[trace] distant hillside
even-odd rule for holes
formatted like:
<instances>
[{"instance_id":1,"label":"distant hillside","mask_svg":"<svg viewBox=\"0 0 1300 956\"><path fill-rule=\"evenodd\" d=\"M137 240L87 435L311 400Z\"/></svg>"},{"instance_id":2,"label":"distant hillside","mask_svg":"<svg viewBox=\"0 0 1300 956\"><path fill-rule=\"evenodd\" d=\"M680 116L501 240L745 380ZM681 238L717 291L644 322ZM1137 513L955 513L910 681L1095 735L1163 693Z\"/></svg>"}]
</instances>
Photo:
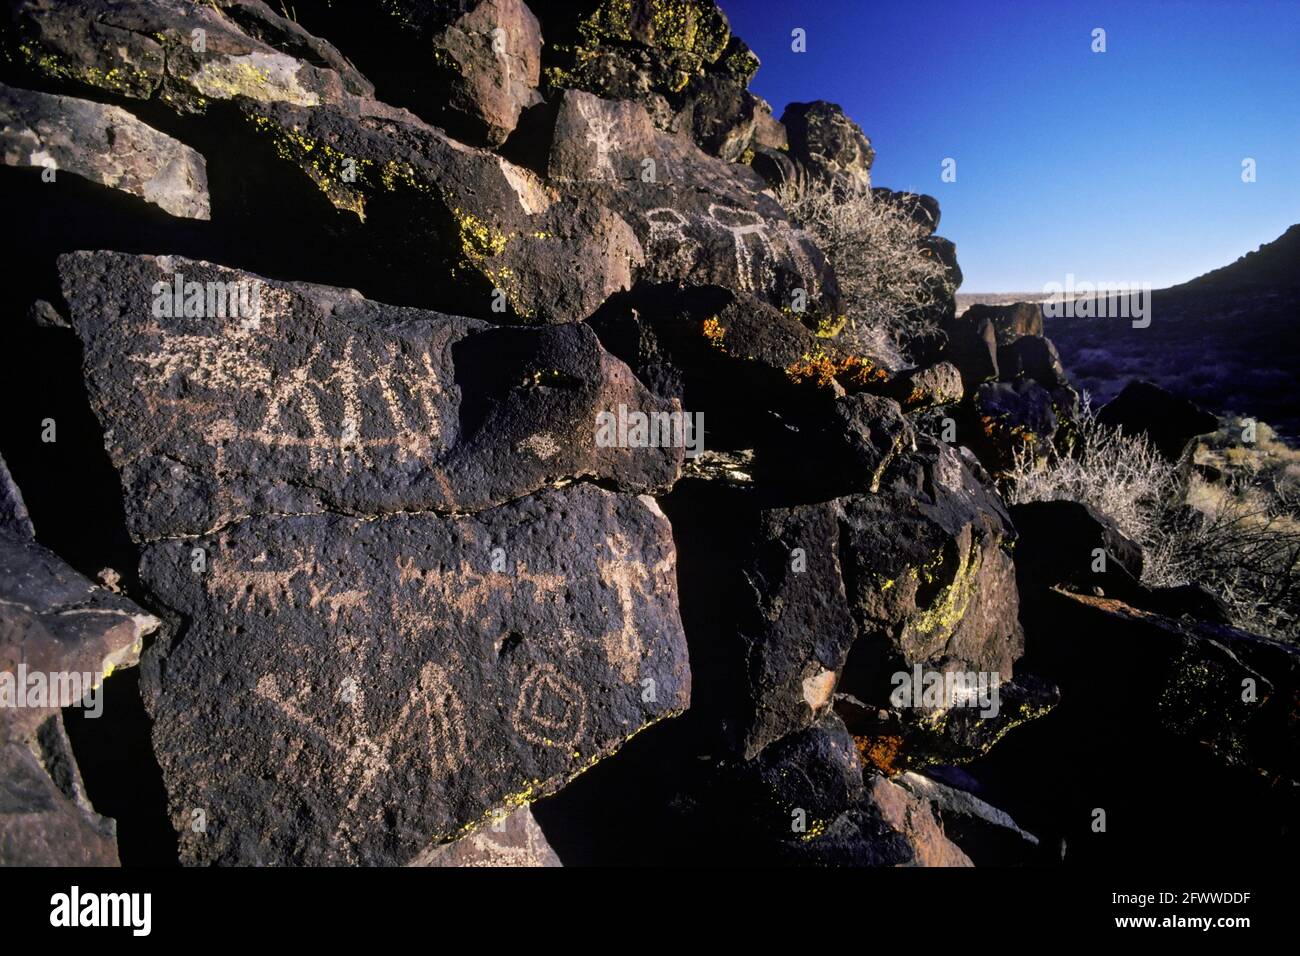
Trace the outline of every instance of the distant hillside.
<instances>
[{"instance_id":1,"label":"distant hillside","mask_svg":"<svg viewBox=\"0 0 1300 956\"><path fill-rule=\"evenodd\" d=\"M1244 289L1280 289L1300 287L1300 223L1292 226L1277 239L1241 257L1232 264L1211 271L1188 282L1172 287L1169 291L1228 291Z\"/></svg>"},{"instance_id":2,"label":"distant hillside","mask_svg":"<svg viewBox=\"0 0 1300 956\"><path fill-rule=\"evenodd\" d=\"M1152 294L1151 326L1135 329L1129 320L1116 318L1048 318L1045 326L1077 384L1091 392L1096 403L1108 401L1132 378L1145 378L1192 399L1214 411L1251 416L1268 422L1292 442L1300 438L1300 406L1293 392L1300 377L1300 225L1293 226L1275 240L1232 263L1190 281Z\"/></svg>"}]
</instances>

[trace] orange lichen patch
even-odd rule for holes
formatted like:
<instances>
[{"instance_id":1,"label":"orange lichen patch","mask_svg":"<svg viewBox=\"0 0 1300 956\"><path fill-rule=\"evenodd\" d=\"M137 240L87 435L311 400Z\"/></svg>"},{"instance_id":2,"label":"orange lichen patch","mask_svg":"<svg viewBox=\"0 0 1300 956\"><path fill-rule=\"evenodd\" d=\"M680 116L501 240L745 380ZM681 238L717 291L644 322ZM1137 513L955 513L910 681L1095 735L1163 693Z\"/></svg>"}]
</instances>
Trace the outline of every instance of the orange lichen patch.
<instances>
[{"instance_id":1,"label":"orange lichen patch","mask_svg":"<svg viewBox=\"0 0 1300 956\"><path fill-rule=\"evenodd\" d=\"M886 370L875 365L870 358L859 356L849 356L836 360L819 351L812 355L806 354L785 369L786 376L797 384L812 382L821 387L829 387L836 379L847 388L859 387L887 381L890 376Z\"/></svg>"},{"instance_id":2,"label":"orange lichen patch","mask_svg":"<svg viewBox=\"0 0 1300 956\"><path fill-rule=\"evenodd\" d=\"M874 383L882 383L888 381L890 375L885 369L875 365L870 359L859 356L849 356L841 361L837 376L846 387L859 386L865 386Z\"/></svg>"},{"instance_id":3,"label":"orange lichen patch","mask_svg":"<svg viewBox=\"0 0 1300 956\"><path fill-rule=\"evenodd\" d=\"M829 387L835 379L836 371L836 363L825 355L811 356L805 355L802 359L791 364L785 370L786 375L796 384L800 384L811 381L820 387Z\"/></svg>"},{"instance_id":4,"label":"orange lichen patch","mask_svg":"<svg viewBox=\"0 0 1300 956\"><path fill-rule=\"evenodd\" d=\"M894 775L902 771L894 765L900 754L903 742L902 737L893 735L883 735L876 737L855 736L854 741L865 765L887 775Z\"/></svg>"},{"instance_id":5,"label":"orange lichen patch","mask_svg":"<svg viewBox=\"0 0 1300 956\"><path fill-rule=\"evenodd\" d=\"M705 320L703 324L702 333L712 346L717 349L724 352L726 351L724 340L726 329L722 327L715 316Z\"/></svg>"}]
</instances>

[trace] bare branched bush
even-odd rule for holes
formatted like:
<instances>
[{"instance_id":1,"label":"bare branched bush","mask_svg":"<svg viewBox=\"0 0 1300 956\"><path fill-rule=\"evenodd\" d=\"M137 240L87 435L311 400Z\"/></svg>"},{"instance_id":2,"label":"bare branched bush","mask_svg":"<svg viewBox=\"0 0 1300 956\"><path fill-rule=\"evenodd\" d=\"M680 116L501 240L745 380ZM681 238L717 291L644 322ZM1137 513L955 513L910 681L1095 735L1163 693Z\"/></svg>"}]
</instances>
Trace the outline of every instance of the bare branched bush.
<instances>
[{"instance_id":1,"label":"bare branched bush","mask_svg":"<svg viewBox=\"0 0 1300 956\"><path fill-rule=\"evenodd\" d=\"M1171 503L1182 499L1178 468L1167 461L1144 435L1128 436L1097 421L1086 392L1081 402L1081 409L1066 450L1047 461L1042 461L1031 447L1017 448L1012 468L1007 474L1008 500L1012 503L1051 500L1068 500L1084 503L1111 519L1125 535L1148 550L1157 545L1159 538L1157 516L1167 511Z\"/></svg>"},{"instance_id":2,"label":"bare branched bush","mask_svg":"<svg viewBox=\"0 0 1300 956\"><path fill-rule=\"evenodd\" d=\"M954 292L945 265L923 244L928 232L896 204L874 199L870 193L842 198L827 186L786 183L777 192L777 197L793 221L809 232L835 271L847 306L847 323L840 339L852 348L866 352L895 367L904 363L898 345L904 334L920 332L930 320L926 314Z\"/></svg>"},{"instance_id":3,"label":"bare branched bush","mask_svg":"<svg viewBox=\"0 0 1300 956\"><path fill-rule=\"evenodd\" d=\"M1097 422L1085 397L1073 445L1047 462L1026 451L1019 453L1007 478L1007 498L1013 503L1062 499L1082 502L1114 521L1118 528L1144 549L1142 583L1155 588L1198 583L1224 602L1235 625L1259 634L1294 640L1300 627L1300 517L1293 483L1262 479L1254 462L1212 483L1196 475L1186 482L1179 468L1165 460L1144 436L1131 436Z\"/></svg>"}]
</instances>

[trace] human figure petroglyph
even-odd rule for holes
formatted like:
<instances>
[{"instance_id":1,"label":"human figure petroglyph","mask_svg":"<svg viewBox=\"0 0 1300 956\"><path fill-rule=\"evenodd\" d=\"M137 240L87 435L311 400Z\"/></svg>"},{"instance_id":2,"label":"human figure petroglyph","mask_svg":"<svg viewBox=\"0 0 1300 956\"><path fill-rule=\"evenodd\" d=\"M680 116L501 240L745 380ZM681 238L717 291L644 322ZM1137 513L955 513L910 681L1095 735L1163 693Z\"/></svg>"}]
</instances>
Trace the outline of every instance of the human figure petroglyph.
<instances>
[{"instance_id":1,"label":"human figure petroglyph","mask_svg":"<svg viewBox=\"0 0 1300 956\"><path fill-rule=\"evenodd\" d=\"M586 728L588 706L586 694L581 685L562 674L551 663L541 663L532 669L523 682L513 715L512 722L517 732L527 740L540 746L567 749L572 748L582 736Z\"/></svg>"},{"instance_id":2,"label":"human figure petroglyph","mask_svg":"<svg viewBox=\"0 0 1300 956\"><path fill-rule=\"evenodd\" d=\"M344 758L337 779L340 790L352 789L352 795L339 818L334 835L335 843L350 832L350 822L378 777L391 771L394 748L411 734L422 735L431 778L445 777L459 770L470 758L463 701L453 685L448 670L440 664L429 661L422 666L415 685L397 717L379 732L366 718L362 691L344 711L341 722L332 716L317 718L307 712L313 697L309 683L304 682L300 691L290 696L284 693L275 674L263 675L254 689L255 695L272 706L296 728L316 738ZM291 737L290 753L295 757L303 751L301 741ZM413 718L423 717L419 723L412 725Z\"/></svg>"},{"instance_id":3,"label":"human figure petroglyph","mask_svg":"<svg viewBox=\"0 0 1300 956\"><path fill-rule=\"evenodd\" d=\"M767 234L767 224L757 211L739 209L711 203L708 209L709 218L715 225L731 234L733 239L736 265L742 289L752 290L756 287L767 288L771 281L771 264L775 261L776 253ZM750 246L749 237L757 237L757 241L765 256L759 264L755 264L754 253Z\"/></svg>"},{"instance_id":4,"label":"human figure petroglyph","mask_svg":"<svg viewBox=\"0 0 1300 956\"><path fill-rule=\"evenodd\" d=\"M611 152L623 148L624 144L615 119L598 106L582 98L577 98L575 102L579 113L586 122L586 142L593 147L595 167L594 174L589 178L593 180L606 181L616 180L619 178L612 161Z\"/></svg>"},{"instance_id":5,"label":"human figure petroglyph","mask_svg":"<svg viewBox=\"0 0 1300 956\"><path fill-rule=\"evenodd\" d=\"M769 233L769 224L759 212L714 203L709 205L706 215L693 221L701 227L727 233L732 239L733 259L741 288L750 291L769 288L774 281L774 264L777 259L776 249ZM646 242L648 253L655 258L676 262L685 267L691 266L699 256L700 244L686 232L691 220L681 212L670 207L651 209L645 214L649 232ZM795 255L802 265L809 265L809 271L815 273L805 256Z\"/></svg>"},{"instance_id":6,"label":"human figure petroglyph","mask_svg":"<svg viewBox=\"0 0 1300 956\"><path fill-rule=\"evenodd\" d=\"M643 645L637 624L636 612L638 596L644 602L653 601L653 589L671 572L671 561L665 558L652 569L634 558L636 550L621 532L605 539L610 558L596 561L601 583L616 590L621 618L618 628L606 632L601 638L608 662L617 670L624 681L632 684L639 676L643 653Z\"/></svg>"}]
</instances>

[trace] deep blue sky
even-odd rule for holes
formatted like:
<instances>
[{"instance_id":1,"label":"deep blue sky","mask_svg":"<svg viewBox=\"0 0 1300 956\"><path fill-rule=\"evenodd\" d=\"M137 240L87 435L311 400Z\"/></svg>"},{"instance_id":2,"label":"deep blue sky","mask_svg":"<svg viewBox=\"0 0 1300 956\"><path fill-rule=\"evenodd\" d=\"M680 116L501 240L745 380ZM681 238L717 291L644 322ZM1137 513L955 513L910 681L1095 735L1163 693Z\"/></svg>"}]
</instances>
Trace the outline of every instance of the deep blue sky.
<instances>
[{"instance_id":1,"label":"deep blue sky","mask_svg":"<svg viewBox=\"0 0 1300 956\"><path fill-rule=\"evenodd\" d=\"M1265 0L1126 0L1122 2L903 0L719 0L737 32L763 61L751 88L770 101L778 118L787 102L817 99L839 102L863 129L877 151L872 184L931 193L942 203L941 233L957 243L966 292L1033 291L1072 272L1081 280L1173 284L1232 261L1300 221L1300 3ZM1257 161L1257 182L1241 182L1241 161L1248 156ZM940 182L943 158L957 159L957 182ZM807 53L791 52L791 29L807 31ZM1105 28L1107 53L1091 53L1093 28Z\"/></svg>"}]
</instances>

